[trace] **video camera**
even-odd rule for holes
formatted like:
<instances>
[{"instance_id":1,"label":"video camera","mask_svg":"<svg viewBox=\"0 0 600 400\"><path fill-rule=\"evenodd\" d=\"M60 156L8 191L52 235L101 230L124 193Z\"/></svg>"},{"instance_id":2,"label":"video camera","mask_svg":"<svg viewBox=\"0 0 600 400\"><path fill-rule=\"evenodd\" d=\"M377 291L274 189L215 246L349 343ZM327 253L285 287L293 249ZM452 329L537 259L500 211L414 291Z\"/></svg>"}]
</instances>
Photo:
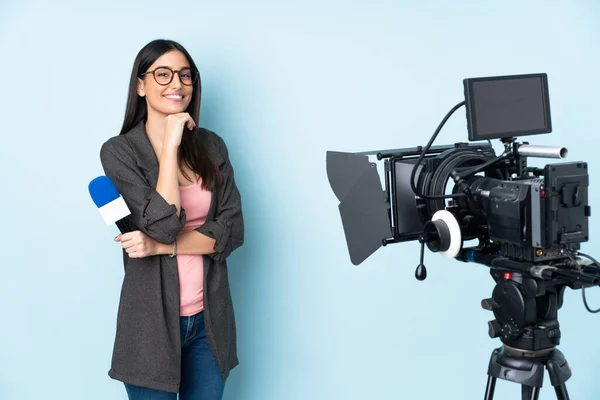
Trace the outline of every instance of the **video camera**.
<instances>
[{"instance_id":1,"label":"video camera","mask_svg":"<svg viewBox=\"0 0 600 400\"><path fill-rule=\"evenodd\" d=\"M381 247L389 244L416 240L421 243L420 262L415 273L417 279L424 280L428 274L424 265L425 246L444 257L487 265L496 284L491 298L482 301L482 307L494 312L495 319L489 322L489 337L499 337L504 345L493 352L488 371L489 378L486 399L492 399L496 377L523 384L523 399L536 399L542 384L544 366L548 370L559 399L569 399L564 383L571 375L569 366L559 350L560 334L557 311L561 307L565 288L582 289L585 306L592 313L586 302L584 288L600 284L600 265L591 257L580 252L581 243L589 241L588 164L582 161L547 164L542 168L528 166L528 158L564 159L568 153L566 147L540 146L517 142L517 137L550 133L552 129L547 73L464 79L464 99L449 111L425 146L353 153L328 151L326 160L327 172L331 187L340 202L339 209L351 261L355 265L359 265ZM462 142L451 145L431 146L450 115L465 105L469 143ZM370 156L384 161L384 190L375 162L368 161ZM494 139L500 140L503 151L498 156L490 143Z\"/></svg>"}]
</instances>

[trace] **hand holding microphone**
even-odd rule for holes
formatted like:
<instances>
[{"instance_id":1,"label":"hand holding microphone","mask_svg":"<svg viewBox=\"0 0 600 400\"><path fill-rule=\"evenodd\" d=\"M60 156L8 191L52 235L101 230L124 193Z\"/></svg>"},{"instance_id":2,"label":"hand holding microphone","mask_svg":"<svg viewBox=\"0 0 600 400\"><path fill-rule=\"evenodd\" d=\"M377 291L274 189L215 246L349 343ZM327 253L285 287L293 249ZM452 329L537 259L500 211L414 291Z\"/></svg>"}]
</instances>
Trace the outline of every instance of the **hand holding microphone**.
<instances>
[{"instance_id":1,"label":"hand holding microphone","mask_svg":"<svg viewBox=\"0 0 600 400\"><path fill-rule=\"evenodd\" d=\"M129 231L125 223L124 218L131 214L129 208L111 180L105 176L99 176L91 181L88 187L89 192L107 226L115 222L121 233L114 240L120 242L130 258L140 258L155 255L159 249L159 243L155 241L139 230Z\"/></svg>"},{"instance_id":2,"label":"hand holding microphone","mask_svg":"<svg viewBox=\"0 0 600 400\"><path fill-rule=\"evenodd\" d=\"M138 230L135 231L118 235L114 240L120 242L130 258L140 258L155 255L158 248L158 243L142 232Z\"/></svg>"}]
</instances>

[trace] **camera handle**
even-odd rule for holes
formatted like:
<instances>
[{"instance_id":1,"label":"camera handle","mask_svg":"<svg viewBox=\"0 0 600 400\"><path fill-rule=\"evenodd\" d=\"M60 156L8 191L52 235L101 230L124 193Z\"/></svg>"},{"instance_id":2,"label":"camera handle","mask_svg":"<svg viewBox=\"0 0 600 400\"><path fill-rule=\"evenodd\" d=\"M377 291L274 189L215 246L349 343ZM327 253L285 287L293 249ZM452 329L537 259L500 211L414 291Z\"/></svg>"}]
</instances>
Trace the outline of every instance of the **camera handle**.
<instances>
[{"instance_id":1,"label":"camera handle","mask_svg":"<svg viewBox=\"0 0 600 400\"><path fill-rule=\"evenodd\" d=\"M422 281L427 278L427 272L426 268L424 264L424 258L425 240L421 240L422 236L418 239L421 244L420 257L420 262L415 272L415 276L417 280Z\"/></svg>"}]
</instances>

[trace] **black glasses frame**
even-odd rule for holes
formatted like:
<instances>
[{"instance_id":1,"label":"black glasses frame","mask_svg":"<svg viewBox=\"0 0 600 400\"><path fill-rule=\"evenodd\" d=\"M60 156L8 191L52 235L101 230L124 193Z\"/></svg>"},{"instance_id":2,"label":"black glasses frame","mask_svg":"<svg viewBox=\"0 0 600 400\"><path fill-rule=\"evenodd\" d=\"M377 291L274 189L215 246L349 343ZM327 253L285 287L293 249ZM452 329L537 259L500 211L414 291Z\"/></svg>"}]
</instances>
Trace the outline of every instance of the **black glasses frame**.
<instances>
[{"instance_id":1,"label":"black glasses frame","mask_svg":"<svg viewBox=\"0 0 600 400\"><path fill-rule=\"evenodd\" d=\"M164 86L169 85L172 81L176 73L177 73L180 81L183 85L188 86L192 86L197 80L199 75L198 71L189 67L185 67L180 70L174 70L169 67L163 66L155 68L155 70L147 71L141 74L140 77L143 77L148 74L152 74L157 84ZM165 83L160 83L157 79L155 73L159 69L166 69L171 72L171 76L169 82ZM189 71L194 74L193 79L191 84L187 84L183 82L181 78L180 71Z\"/></svg>"}]
</instances>

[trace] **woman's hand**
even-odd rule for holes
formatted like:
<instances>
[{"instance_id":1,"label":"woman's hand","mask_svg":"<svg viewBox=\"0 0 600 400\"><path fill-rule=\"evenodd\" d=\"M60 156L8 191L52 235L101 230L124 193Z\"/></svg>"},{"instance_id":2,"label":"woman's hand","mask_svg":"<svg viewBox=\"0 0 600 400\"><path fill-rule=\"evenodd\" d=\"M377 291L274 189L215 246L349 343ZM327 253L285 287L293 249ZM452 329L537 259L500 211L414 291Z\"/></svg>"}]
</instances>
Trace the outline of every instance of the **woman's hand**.
<instances>
[{"instance_id":1,"label":"woman's hand","mask_svg":"<svg viewBox=\"0 0 600 400\"><path fill-rule=\"evenodd\" d=\"M120 242L130 258L140 258L157 255L158 243L142 232L138 230L123 234L119 234L114 240Z\"/></svg>"},{"instance_id":2,"label":"woman's hand","mask_svg":"<svg viewBox=\"0 0 600 400\"><path fill-rule=\"evenodd\" d=\"M165 119L165 130L164 135L163 146L178 147L181 143L183 132L185 125L191 131L196 125L192 117L188 113L184 112L182 113L172 114L167 116Z\"/></svg>"}]
</instances>

